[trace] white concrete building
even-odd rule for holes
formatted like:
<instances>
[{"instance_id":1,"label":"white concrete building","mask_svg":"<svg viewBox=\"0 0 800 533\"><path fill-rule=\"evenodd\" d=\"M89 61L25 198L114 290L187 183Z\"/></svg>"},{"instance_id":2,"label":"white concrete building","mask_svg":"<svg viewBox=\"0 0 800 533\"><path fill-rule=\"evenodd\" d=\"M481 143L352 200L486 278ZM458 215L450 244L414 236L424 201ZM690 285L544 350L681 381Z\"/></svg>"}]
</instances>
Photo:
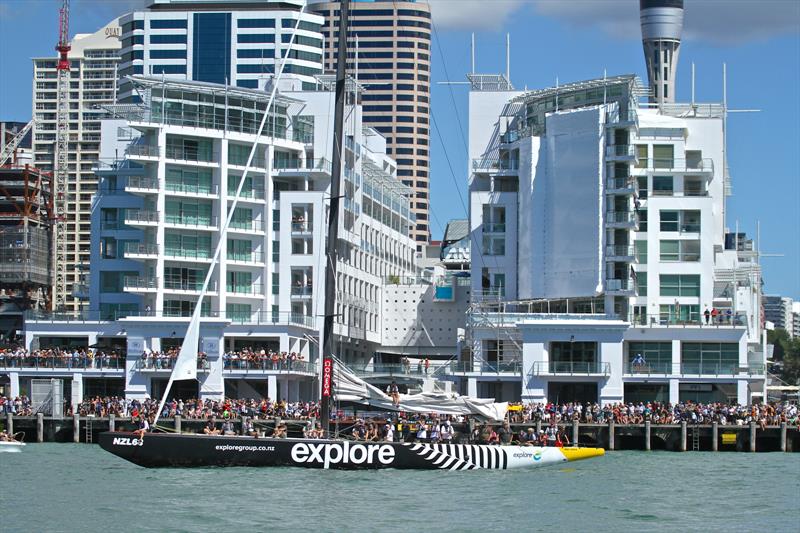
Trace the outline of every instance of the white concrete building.
<instances>
[{"instance_id":1,"label":"white concrete building","mask_svg":"<svg viewBox=\"0 0 800 533\"><path fill-rule=\"evenodd\" d=\"M188 397L255 396L295 399L317 397L311 386L316 375L316 338L322 325L325 227L331 172L334 97L330 80L319 78L320 91L301 91L302 79L285 77L261 138L255 135L270 93L206 83L135 77L129 80L149 104L109 106L117 118L103 122L103 157L96 171L103 182L94 206L91 309L85 314L68 317L49 317L26 322L26 346L34 347L77 345L126 348L125 368L86 369L87 376L97 374L116 379L118 392L130 397L158 396L170 371L142 360L143 352L179 346L206 276L253 143L258 145L203 305L200 349L209 355L198 383L178 392ZM385 140L373 130L362 128L360 106L346 106L344 159L337 282L337 355L352 366L366 367L382 342L382 292L385 279L402 279L415 275L415 243L409 235L414 220L408 204L411 190L396 179L394 161L385 155ZM245 347L302 354L306 363L279 369L233 364L222 355ZM83 372L42 368L46 374L69 376L75 384L73 398L81 397ZM12 386L31 374L22 372L11 378ZM362 90L351 81L350 91Z\"/></svg>"},{"instance_id":2,"label":"white concrete building","mask_svg":"<svg viewBox=\"0 0 800 533\"><path fill-rule=\"evenodd\" d=\"M760 270L754 260L735 250L726 250L725 197L729 188L725 162L723 107L717 104L687 105L662 103L659 109L638 102L647 93L634 75L605 78L527 92L513 91L509 84L488 84L473 74L470 98L470 210L473 317L469 341L472 351L469 370L460 373L469 394L503 393L501 399L550 401L729 400L747 402L763 393L765 363L760 319ZM513 384L497 388L498 380Z\"/></svg>"},{"instance_id":3,"label":"white concrete building","mask_svg":"<svg viewBox=\"0 0 800 533\"><path fill-rule=\"evenodd\" d=\"M66 210L67 253L65 307L63 311L72 312L85 308L87 294L84 280L90 261L90 217L92 201L97 191L97 178L93 170L100 151L100 121L104 113L99 106L115 102L117 91L117 69L120 46L120 27L117 20L113 20L93 34L77 34L70 43L71 49L68 56L71 63L68 94L69 118L68 168ZM57 56L33 58L33 82L32 115L36 122L33 129L33 149L34 165L43 170L52 171L56 131L57 83Z\"/></svg>"},{"instance_id":4,"label":"white concrete building","mask_svg":"<svg viewBox=\"0 0 800 533\"><path fill-rule=\"evenodd\" d=\"M794 302L792 298L775 295L765 295L763 302L765 320L772 322L776 328L785 329L790 336L794 336L794 331L795 327L794 320Z\"/></svg>"},{"instance_id":5,"label":"white concrete building","mask_svg":"<svg viewBox=\"0 0 800 533\"><path fill-rule=\"evenodd\" d=\"M323 16L300 11L306 0L263 0L256 2L241 0L228 0L224 2L211 2L207 0L149 0L145 10L130 13L120 17L122 47L121 51L120 75L151 75L173 80L195 80L247 88L258 88L277 71L281 61L285 62L284 73L297 75L309 87L315 84L315 76L322 73L323 37L321 31ZM125 102L139 98L131 84L122 79L120 85L120 99ZM289 42L296 27L297 33L289 53Z\"/></svg>"}]
</instances>

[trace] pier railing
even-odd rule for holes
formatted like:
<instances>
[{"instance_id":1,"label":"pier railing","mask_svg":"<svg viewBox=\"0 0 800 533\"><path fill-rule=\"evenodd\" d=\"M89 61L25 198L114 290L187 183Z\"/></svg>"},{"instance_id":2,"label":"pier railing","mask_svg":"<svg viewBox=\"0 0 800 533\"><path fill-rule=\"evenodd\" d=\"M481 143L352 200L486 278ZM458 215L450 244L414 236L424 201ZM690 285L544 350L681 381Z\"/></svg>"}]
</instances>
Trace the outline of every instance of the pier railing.
<instances>
[{"instance_id":1,"label":"pier railing","mask_svg":"<svg viewBox=\"0 0 800 533\"><path fill-rule=\"evenodd\" d=\"M36 356L14 357L7 354L0 354L0 368L7 369L53 369L110 371L125 370L125 356L93 357L82 356L76 357L66 354L62 356Z\"/></svg>"}]
</instances>

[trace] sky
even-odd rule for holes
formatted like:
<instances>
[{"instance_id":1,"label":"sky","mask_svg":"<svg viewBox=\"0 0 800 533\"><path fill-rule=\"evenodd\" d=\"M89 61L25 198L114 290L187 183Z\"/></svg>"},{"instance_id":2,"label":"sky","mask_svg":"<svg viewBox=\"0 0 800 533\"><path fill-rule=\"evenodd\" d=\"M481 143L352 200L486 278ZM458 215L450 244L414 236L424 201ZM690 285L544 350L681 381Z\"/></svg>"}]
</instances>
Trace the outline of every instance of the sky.
<instances>
[{"instance_id":1,"label":"sky","mask_svg":"<svg viewBox=\"0 0 800 533\"><path fill-rule=\"evenodd\" d=\"M696 101L722 102L722 63L727 63L729 108L759 111L730 113L728 128L728 162L734 190L727 204L727 226L756 236L759 224L765 292L800 299L800 0L686 0L684 29L677 80L678 100L690 100L691 62L696 64ZM477 73L499 73L505 71L505 35L511 34L511 79L516 88L542 88L564 83L608 75L635 73L646 79L636 0L430 0L433 11L432 77L431 108L435 125L431 133L431 225L434 239L440 239L448 220L467 217L467 86L442 84L446 81L463 81L470 70L470 38L475 32ZM31 115L32 57L55 54L59 0L0 0L0 120L29 120ZM72 0L71 34L93 32L118 15L142 5L143 0Z\"/></svg>"}]
</instances>

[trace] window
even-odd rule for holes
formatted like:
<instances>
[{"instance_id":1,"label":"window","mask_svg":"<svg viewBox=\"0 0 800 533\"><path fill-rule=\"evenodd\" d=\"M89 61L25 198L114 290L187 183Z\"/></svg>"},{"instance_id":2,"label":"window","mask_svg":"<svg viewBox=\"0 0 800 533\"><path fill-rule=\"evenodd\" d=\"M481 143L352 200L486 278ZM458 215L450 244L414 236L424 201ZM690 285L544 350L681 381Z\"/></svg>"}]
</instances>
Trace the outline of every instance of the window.
<instances>
[{"instance_id":1,"label":"window","mask_svg":"<svg viewBox=\"0 0 800 533\"><path fill-rule=\"evenodd\" d=\"M153 74L186 74L186 65L152 65L151 69Z\"/></svg>"},{"instance_id":2,"label":"window","mask_svg":"<svg viewBox=\"0 0 800 533\"><path fill-rule=\"evenodd\" d=\"M506 233L506 208L503 206L495 206L488 204L483 204L483 229L484 233Z\"/></svg>"},{"instance_id":3,"label":"window","mask_svg":"<svg viewBox=\"0 0 800 533\"><path fill-rule=\"evenodd\" d=\"M662 274L660 277L660 296L700 297L700 275L670 275Z\"/></svg>"},{"instance_id":4,"label":"window","mask_svg":"<svg viewBox=\"0 0 800 533\"><path fill-rule=\"evenodd\" d=\"M163 35L157 34L151 34L149 38L151 44L186 44L187 40L186 34L167 34Z\"/></svg>"},{"instance_id":5,"label":"window","mask_svg":"<svg viewBox=\"0 0 800 533\"><path fill-rule=\"evenodd\" d=\"M668 305L660 305L659 310L660 314L659 319L659 323L664 324L675 324L698 323L700 320L700 310L699 305L688 305L676 303Z\"/></svg>"},{"instance_id":6,"label":"window","mask_svg":"<svg viewBox=\"0 0 800 533\"><path fill-rule=\"evenodd\" d=\"M634 243L635 254L637 261L641 264L646 264L648 257L648 248L646 240L636 240Z\"/></svg>"},{"instance_id":7,"label":"window","mask_svg":"<svg viewBox=\"0 0 800 533\"><path fill-rule=\"evenodd\" d=\"M674 146L670 144L671 145L653 145L653 163L652 168L665 168L667 169L674 168Z\"/></svg>"},{"instance_id":8,"label":"window","mask_svg":"<svg viewBox=\"0 0 800 533\"><path fill-rule=\"evenodd\" d=\"M178 50L165 50L151 49L150 52L150 59L186 59L186 49Z\"/></svg>"},{"instance_id":9,"label":"window","mask_svg":"<svg viewBox=\"0 0 800 533\"><path fill-rule=\"evenodd\" d=\"M679 211L671 211L661 210L660 213L660 231L667 232L677 232L679 227Z\"/></svg>"},{"instance_id":10,"label":"window","mask_svg":"<svg viewBox=\"0 0 800 533\"><path fill-rule=\"evenodd\" d=\"M681 353L682 373L689 374L732 374L738 372L739 352L739 347L737 343L690 343L686 342L681 344Z\"/></svg>"},{"instance_id":11,"label":"window","mask_svg":"<svg viewBox=\"0 0 800 533\"><path fill-rule=\"evenodd\" d=\"M699 210L685 210L681 212L680 231L683 233L699 233L701 229L701 216Z\"/></svg>"},{"instance_id":12,"label":"window","mask_svg":"<svg viewBox=\"0 0 800 533\"><path fill-rule=\"evenodd\" d=\"M239 19L237 22L237 26L240 28L275 28L275 19Z\"/></svg>"},{"instance_id":13,"label":"window","mask_svg":"<svg viewBox=\"0 0 800 533\"><path fill-rule=\"evenodd\" d=\"M672 342L629 342L627 360L631 372L655 372L655 371L667 373L671 370L672 360ZM634 364L633 362L639 355L644 359L644 363Z\"/></svg>"},{"instance_id":14,"label":"window","mask_svg":"<svg viewBox=\"0 0 800 533\"><path fill-rule=\"evenodd\" d=\"M705 193L702 180L700 178L692 177L684 177L684 196L705 196Z\"/></svg>"},{"instance_id":15,"label":"window","mask_svg":"<svg viewBox=\"0 0 800 533\"><path fill-rule=\"evenodd\" d=\"M489 256L500 256L505 255L505 236L496 236L483 234L483 254Z\"/></svg>"},{"instance_id":16,"label":"window","mask_svg":"<svg viewBox=\"0 0 800 533\"><path fill-rule=\"evenodd\" d=\"M653 176L653 196L673 196L673 176Z\"/></svg>"},{"instance_id":17,"label":"window","mask_svg":"<svg viewBox=\"0 0 800 533\"><path fill-rule=\"evenodd\" d=\"M700 240L662 240L660 243L660 261L665 262L673 262L677 261L692 262L696 262L700 261Z\"/></svg>"},{"instance_id":18,"label":"window","mask_svg":"<svg viewBox=\"0 0 800 533\"><path fill-rule=\"evenodd\" d=\"M150 19L150 29L187 29L187 20L185 19L176 20Z\"/></svg>"},{"instance_id":19,"label":"window","mask_svg":"<svg viewBox=\"0 0 800 533\"><path fill-rule=\"evenodd\" d=\"M237 34L237 43L275 43L275 34Z\"/></svg>"}]
</instances>

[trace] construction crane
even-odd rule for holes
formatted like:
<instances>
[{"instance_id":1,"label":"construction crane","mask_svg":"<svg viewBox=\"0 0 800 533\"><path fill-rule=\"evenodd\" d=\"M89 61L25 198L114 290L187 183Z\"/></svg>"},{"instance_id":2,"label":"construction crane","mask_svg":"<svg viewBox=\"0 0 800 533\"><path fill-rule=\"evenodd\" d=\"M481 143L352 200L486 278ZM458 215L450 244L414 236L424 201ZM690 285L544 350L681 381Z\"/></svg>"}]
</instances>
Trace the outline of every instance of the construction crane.
<instances>
[{"instance_id":1,"label":"construction crane","mask_svg":"<svg viewBox=\"0 0 800 533\"><path fill-rule=\"evenodd\" d=\"M55 310L63 310L66 303L66 285L67 237L66 233L69 125L69 104L70 62L68 55L71 48L69 41L69 0L64 0L59 13L59 39L56 48L59 54L57 66L57 99L56 112L57 116L55 144L53 162L53 177L54 193L53 198L55 210L54 239L55 244L54 263L54 304Z\"/></svg>"},{"instance_id":2,"label":"construction crane","mask_svg":"<svg viewBox=\"0 0 800 533\"><path fill-rule=\"evenodd\" d=\"M34 120L31 120L17 133L14 136L8 143L4 145L0 154L0 166L5 165L10 158L14 155L18 146L34 125Z\"/></svg>"}]
</instances>

